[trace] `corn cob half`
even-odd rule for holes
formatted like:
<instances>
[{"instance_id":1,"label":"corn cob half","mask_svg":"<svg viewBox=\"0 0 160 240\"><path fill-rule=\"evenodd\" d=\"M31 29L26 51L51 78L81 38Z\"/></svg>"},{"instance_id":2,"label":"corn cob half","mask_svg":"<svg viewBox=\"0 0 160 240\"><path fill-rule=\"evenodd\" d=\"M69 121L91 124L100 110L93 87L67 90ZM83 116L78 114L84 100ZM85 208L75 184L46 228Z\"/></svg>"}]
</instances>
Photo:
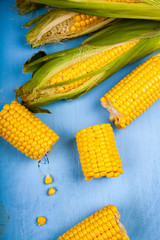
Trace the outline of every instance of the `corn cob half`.
<instances>
[{"instance_id":1,"label":"corn cob half","mask_svg":"<svg viewBox=\"0 0 160 240\"><path fill-rule=\"evenodd\" d=\"M159 49L160 49L160 22L153 21L133 20L121 20L114 24L97 33L86 41L79 47L45 56L38 59L35 56L25 63L24 68L25 72L33 71L34 73L32 79L19 88L16 89L16 96L22 98L22 103L33 112L48 112L48 110L40 109L40 106L63 99L74 99L82 95L93 88L120 69L126 65L147 55Z\"/></svg>"},{"instance_id":2,"label":"corn cob half","mask_svg":"<svg viewBox=\"0 0 160 240\"><path fill-rule=\"evenodd\" d=\"M156 100L160 98L160 54L156 54L143 63L135 69L128 75L124 78L115 86L107 93L101 99L102 106L104 106L109 111L110 115L110 121L114 122L118 128L124 128L128 125L135 119L148 109Z\"/></svg>"},{"instance_id":3,"label":"corn cob half","mask_svg":"<svg viewBox=\"0 0 160 240\"><path fill-rule=\"evenodd\" d=\"M93 178L97 178L105 176L109 178L112 177L117 177L121 174L123 173L121 160L116 147L113 130L110 124L103 124L101 125L96 125L82 130L77 133L76 136L77 146L82 167L83 172L85 177L85 180L90 180Z\"/></svg>"},{"instance_id":4,"label":"corn cob half","mask_svg":"<svg viewBox=\"0 0 160 240\"><path fill-rule=\"evenodd\" d=\"M34 27L30 30L26 36L27 41L33 48L42 45L49 43L56 42L77 37L96 31L101 28L105 26L109 23L115 19L110 18L100 17L81 14L64 10L56 9L50 9L50 11L37 18L32 20L23 26L29 26L33 23L38 20L38 21Z\"/></svg>"},{"instance_id":5,"label":"corn cob half","mask_svg":"<svg viewBox=\"0 0 160 240\"><path fill-rule=\"evenodd\" d=\"M27 109L16 101L13 101L10 105L6 104L0 112L0 136L7 140L10 144L17 148L21 152L33 159L40 160L47 152L51 151L53 145L59 138L55 132L48 127L37 117L33 114Z\"/></svg>"},{"instance_id":6,"label":"corn cob half","mask_svg":"<svg viewBox=\"0 0 160 240\"><path fill-rule=\"evenodd\" d=\"M120 221L120 215L116 207L112 205L108 205L108 206L101 209L75 226L58 238L58 240L73 240L77 239L82 240L129 240L129 238L126 231L124 227Z\"/></svg>"},{"instance_id":7,"label":"corn cob half","mask_svg":"<svg viewBox=\"0 0 160 240\"><path fill-rule=\"evenodd\" d=\"M120 18L128 18L141 19L145 19L160 20L160 0L32 0L33 2L45 4L56 7L63 8L67 9L68 8L72 11L79 12L85 14L101 16L105 17Z\"/></svg>"}]
</instances>

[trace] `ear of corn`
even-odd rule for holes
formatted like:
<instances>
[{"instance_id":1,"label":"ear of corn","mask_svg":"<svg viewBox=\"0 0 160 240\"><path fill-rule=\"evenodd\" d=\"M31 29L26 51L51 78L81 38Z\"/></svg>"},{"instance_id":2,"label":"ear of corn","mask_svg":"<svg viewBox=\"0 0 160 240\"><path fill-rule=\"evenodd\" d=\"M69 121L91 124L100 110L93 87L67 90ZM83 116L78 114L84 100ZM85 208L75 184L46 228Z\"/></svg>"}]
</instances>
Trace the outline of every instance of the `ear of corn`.
<instances>
[{"instance_id":1,"label":"ear of corn","mask_svg":"<svg viewBox=\"0 0 160 240\"><path fill-rule=\"evenodd\" d=\"M38 118L27 109L16 101L13 101L10 105L6 104L0 112L0 136L7 140L10 144L17 148L21 152L33 159L40 160L47 152L51 151L53 145L59 138L55 132L48 127Z\"/></svg>"},{"instance_id":2,"label":"ear of corn","mask_svg":"<svg viewBox=\"0 0 160 240\"><path fill-rule=\"evenodd\" d=\"M121 174L123 173L121 160L116 147L113 130L110 124L104 124L100 125L96 125L92 127L89 127L78 132L76 135L77 146L82 167L83 172L85 177L85 180L90 180L94 178L97 178L105 176L110 178L111 177L117 177Z\"/></svg>"},{"instance_id":3,"label":"ear of corn","mask_svg":"<svg viewBox=\"0 0 160 240\"><path fill-rule=\"evenodd\" d=\"M137 20L124 20L117 23L116 28L114 24L96 34L78 48L68 50L43 57L25 65L25 69L34 69L35 73L32 79L16 90L17 97L21 97L24 105L34 112L41 112L40 106L63 99L75 99L91 89L100 83L126 65L143 57L159 49L160 49L160 36L153 37L160 34L160 22ZM99 39L103 39L101 44L99 47L100 41ZM39 69L40 64L43 64Z\"/></svg>"},{"instance_id":4,"label":"ear of corn","mask_svg":"<svg viewBox=\"0 0 160 240\"><path fill-rule=\"evenodd\" d=\"M126 18L143 19L160 20L160 1L158 0L157 1L151 0L120 0L122 1L114 0L34 0L34 2L45 4L56 7L63 8L67 9L68 8L72 11L78 12L91 15L95 15L99 16L117 18Z\"/></svg>"},{"instance_id":5,"label":"ear of corn","mask_svg":"<svg viewBox=\"0 0 160 240\"><path fill-rule=\"evenodd\" d=\"M33 48L42 45L49 43L56 42L81 36L95 31L105 26L110 22L114 20L115 19L93 16L87 15L75 13L76 12L71 12L64 10L56 9L52 9L47 13L37 19L33 20L24 26L29 26L33 23L38 20L37 24L30 30L26 36L28 42Z\"/></svg>"},{"instance_id":6,"label":"ear of corn","mask_svg":"<svg viewBox=\"0 0 160 240\"><path fill-rule=\"evenodd\" d=\"M58 238L58 240L71 240L78 239L89 240L87 239L94 240L104 240L108 239L117 240L129 240L129 238L126 231L124 227L120 221L120 215L116 207L112 205L108 205L108 206L101 209L75 226Z\"/></svg>"},{"instance_id":7,"label":"ear of corn","mask_svg":"<svg viewBox=\"0 0 160 240\"><path fill-rule=\"evenodd\" d=\"M156 100L160 98L160 54L158 54L153 56L139 66L123 79L107 93L101 99L102 106L108 109L110 113L110 120L115 123L118 128L124 128L128 125L150 107Z\"/></svg>"},{"instance_id":8,"label":"ear of corn","mask_svg":"<svg viewBox=\"0 0 160 240\"><path fill-rule=\"evenodd\" d=\"M44 5L37 3L35 3L30 0L16 0L16 6L18 9L19 14L20 14L22 15L27 13L31 11L37 9L35 8L39 8L43 6L44 6Z\"/></svg>"},{"instance_id":9,"label":"ear of corn","mask_svg":"<svg viewBox=\"0 0 160 240\"><path fill-rule=\"evenodd\" d=\"M111 26L107 26L105 29L100 31L89 38L82 43L82 46L88 46L88 48L94 47L95 48L104 47L104 49L108 47L112 47L120 44L121 43L130 41L138 39L148 38L152 38L160 35L160 23L158 22L152 21L134 20L115 20ZM41 57L35 60L34 57L33 57L27 61L24 65L23 70L25 72L33 72L37 70L43 65L51 60L55 58L63 57L63 56L71 54L76 55L81 49L84 51L82 47L78 48L75 48L62 51L47 55L48 56L42 57ZM122 30L123 28L123 32L122 34Z\"/></svg>"}]
</instances>

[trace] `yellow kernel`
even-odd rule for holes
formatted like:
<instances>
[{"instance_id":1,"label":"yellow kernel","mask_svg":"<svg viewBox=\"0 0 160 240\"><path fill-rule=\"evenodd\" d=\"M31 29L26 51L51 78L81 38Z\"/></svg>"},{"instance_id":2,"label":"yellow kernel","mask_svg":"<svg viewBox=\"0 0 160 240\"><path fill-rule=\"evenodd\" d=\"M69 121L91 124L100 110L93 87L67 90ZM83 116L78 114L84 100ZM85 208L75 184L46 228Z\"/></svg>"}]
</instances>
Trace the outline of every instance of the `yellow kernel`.
<instances>
[{"instance_id":1,"label":"yellow kernel","mask_svg":"<svg viewBox=\"0 0 160 240\"><path fill-rule=\"evenodd\" d=\"M73 26L70 28L71 32L75 32L76 31L76 27Z\"/></svg>"},{"instance_id":2,"label":"yellow kernel","mask_svg":"<svg viewBox=\"0 0 160 240\"><path fill-rule=\"evenodd\" d=\"M56 191L54 188L49 188L48 193L48 195L54 195Z\"/></svg>"},{"instance_id":3,"label":"yellow kernel","mask_svg":"<svg viewBox=\"0 0 160 240\"><path fill-rule=\"evenodd\" d=\"M74 26L76 27L76 28L81 26L79 22L75 22Z\"/></svg>"},{"instance_id":4,"label":"yellow kernel","mask_svg":"<svg viewBox=\"0 0 160 240\"><path fill-rule=\"evenodd\" d=\"M9 104L5 104L3 108L4 109L8 111L10 108Z\"/></svg>"},{"instance_id":5,"label":"yellow kernel","mask_svg":"<svg viewBox=\"0 0 160 240\"><path fill-rule=\"evenodd\" d=\"M75 21L77 21L77 22L81 20L81 19L80 15L76 15L75 17Z\"/></svg>"},{"instance_id":6,"label":"yellow kernel","mask_svg":"<svg viewBox=\"0 0 160 240\"><path fill-rule=\"evenodd\" d=\"M50 175L46 175L45 180L45 184L51 184L53 181L51 176Z\"/></svg>"},{"instance_id":7,"label":"yellow kernel","mask_svg":"<svg viewBox=\"0 0 160 240\"><path fill-rule=\"evenodd\" d=\"M80 24L83 28L86 24L85 21L81 21Z\"/></svg>"},{"instance_id":8,"label":"yellow kernel","mask_svg":"<svg viewBox=\"0 0 160 240\"><path fill-rule=\"evenodd\" d=\"M46 224L46 220L47 221L45 217L39 216L37 219L37 224L40 226Z\"/></svg>"}]
</instances>

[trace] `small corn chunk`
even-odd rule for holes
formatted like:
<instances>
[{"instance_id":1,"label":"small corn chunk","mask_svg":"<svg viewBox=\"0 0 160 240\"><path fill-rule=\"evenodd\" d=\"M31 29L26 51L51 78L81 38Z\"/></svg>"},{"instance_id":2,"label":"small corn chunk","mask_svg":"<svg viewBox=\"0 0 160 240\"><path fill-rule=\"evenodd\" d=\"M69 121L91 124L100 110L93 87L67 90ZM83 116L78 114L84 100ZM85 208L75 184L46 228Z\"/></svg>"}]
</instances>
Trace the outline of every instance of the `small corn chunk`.
<instances>
[{"instance_id":1,"label":"small corn chunk","mask_svg":"<svg viewBox=\"0 0 160 240\"><path fill-rule=\"evenodd\" d=\"M51 184L53 181L51 176L50 175L46 175L45 180L45 184Z\"/></svg>"},{"instance_id":2,"label":"small corn chunk","mask_svg":"<svg viewBox=\"0 0 160 240\"><path fill-rule=\"evenodd\" d=\"M112 205L108 205L108 206L101 209L75 226L58 238L58 240L87 240L129 240L129 238L125 229L123 225L121 224L120 219L120 215L116 207Z\"/></svg>"},{"instance_id":3,"label":"small corn chunk","mask_svg":"<svg viewBox=\"0 0 160 240\"><path fill-rule=\"evenodd\" d=\"M10 144L17 148L21 152L33 159L39 160L50 150L52 146L59 138L55 132L48 127L37 117L33 114L26 108L20 104L16 101L14 101L9 105L4 105L3 109L0 113L0 136L7 140Z\"/></svg>"},{"instance_id":4,"label":"small corn chunk","mask_svg":"<svg viewBox=\"0 0 160 240\"><path fill-rule=\"evenodd\" d=\"M128 125L135 119L148 109L154 102L160 98L160 53L151 57L135 69L123 79L107 93L101 99L101 103L103 107L107 108L110 114L110 121L115 122L117 128L124 128Z\"/></svg>"},{"instance_id":5,"label":"small corn chunk","mask_svg":"<svg viewBox=\"0 0 160 240\"><path fill-rule=\"evenodd\" d=\"M45 217L39 216L37 219L37 224L40 226L44 225L45 223L46 225L46 221L47 221Z\"/></svg>"},{"instance_id":6,"label":"small corn chunk","mask_svg":"<svg viewBox=\"0 0 160 240\"><path fill-rule=\"evenodd\" d=\"M54 195L56 191L54 188L50 188L48 191L48 195Z\"/></svg>"},{"instance_id":7,"label":"small corn chunk","mask_svg":"<svg viewBox=\"0 0 160 240\"><path fill-rule=\"evenodd\" d=\"M105 176L109 177L107 178L113 177L117 177L121 174L123 174L122 165L121 160L116 147L113 130L110 124L104 124L100 125L96 125L91 127L89 127L78 132L76 135L77 146L82 167L83 172L85 177L85 180L90 180L94 178L99 178Z\"/></svg>"}]
</instances>

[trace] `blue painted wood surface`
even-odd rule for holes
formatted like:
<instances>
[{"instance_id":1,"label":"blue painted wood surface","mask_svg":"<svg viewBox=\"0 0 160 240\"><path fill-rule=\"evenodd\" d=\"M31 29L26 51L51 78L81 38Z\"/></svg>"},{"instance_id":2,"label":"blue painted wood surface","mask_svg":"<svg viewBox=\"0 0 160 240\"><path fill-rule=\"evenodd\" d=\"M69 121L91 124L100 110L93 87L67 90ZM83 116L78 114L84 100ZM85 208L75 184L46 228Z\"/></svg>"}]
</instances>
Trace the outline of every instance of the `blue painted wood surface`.
<instances>
[{"instance_id":1,"label":"blue painted wood surface","mask_svg":"<svg viewBox=\"0 0 160 240\"><path fill-rule=\"evenodd\" d=\"M60 140L56 143L49 155L50 163L48 171L54 178L52 186L57 189L56 195L49 197L47 194L48 186L43 183L43 175L37 166L37 162L26 157L19 152L4 140L0 137L0 200L5 208L6 212L10 211L10 220L2 240L55 240L64 232L91 214L105 205L112 204L116 205L122 215L121 219L127 230L131 240L159 240L160 232L160 142L160 130L159 126L160 112L160 101L158 101L146 112L137 119L129 126L124 130L118 130L113 126L118 149L123 163L124 174L117 178L108 179L104 178L87 182L84 179L79 160L75 139L76 132L81 129L96 124L109 123L109 115L105 109L100 106L100 97L101 97L136 66L144 60L143 59L123 69L106 81L79 99L72 101L61 101L47 106L53 113L52 115L40 114L37 116L56 132L60 136ZM22 65L36 50L32 49L26 44L25 37L27 30L23 29L22 25L31 18L31 14L22 17L18 15L13 7L14 1L9 1L1 0L0 14L1 18L0 24L1 28L0 47L1 54L0 63L0 110L5 103L10 103L14 98L14 94L13 89L23 84L29 79L31 75L22 73ZM49 53L67 48L78 46L85 38L84 37L79 39L66 42L65 45L59 44L52 45L41 48ZM46 225L39 227L34 223L38 215L45 216L48 220ZM47 173L47 169L43 169L43 173Z\"/></svg>"}]
</instances>

